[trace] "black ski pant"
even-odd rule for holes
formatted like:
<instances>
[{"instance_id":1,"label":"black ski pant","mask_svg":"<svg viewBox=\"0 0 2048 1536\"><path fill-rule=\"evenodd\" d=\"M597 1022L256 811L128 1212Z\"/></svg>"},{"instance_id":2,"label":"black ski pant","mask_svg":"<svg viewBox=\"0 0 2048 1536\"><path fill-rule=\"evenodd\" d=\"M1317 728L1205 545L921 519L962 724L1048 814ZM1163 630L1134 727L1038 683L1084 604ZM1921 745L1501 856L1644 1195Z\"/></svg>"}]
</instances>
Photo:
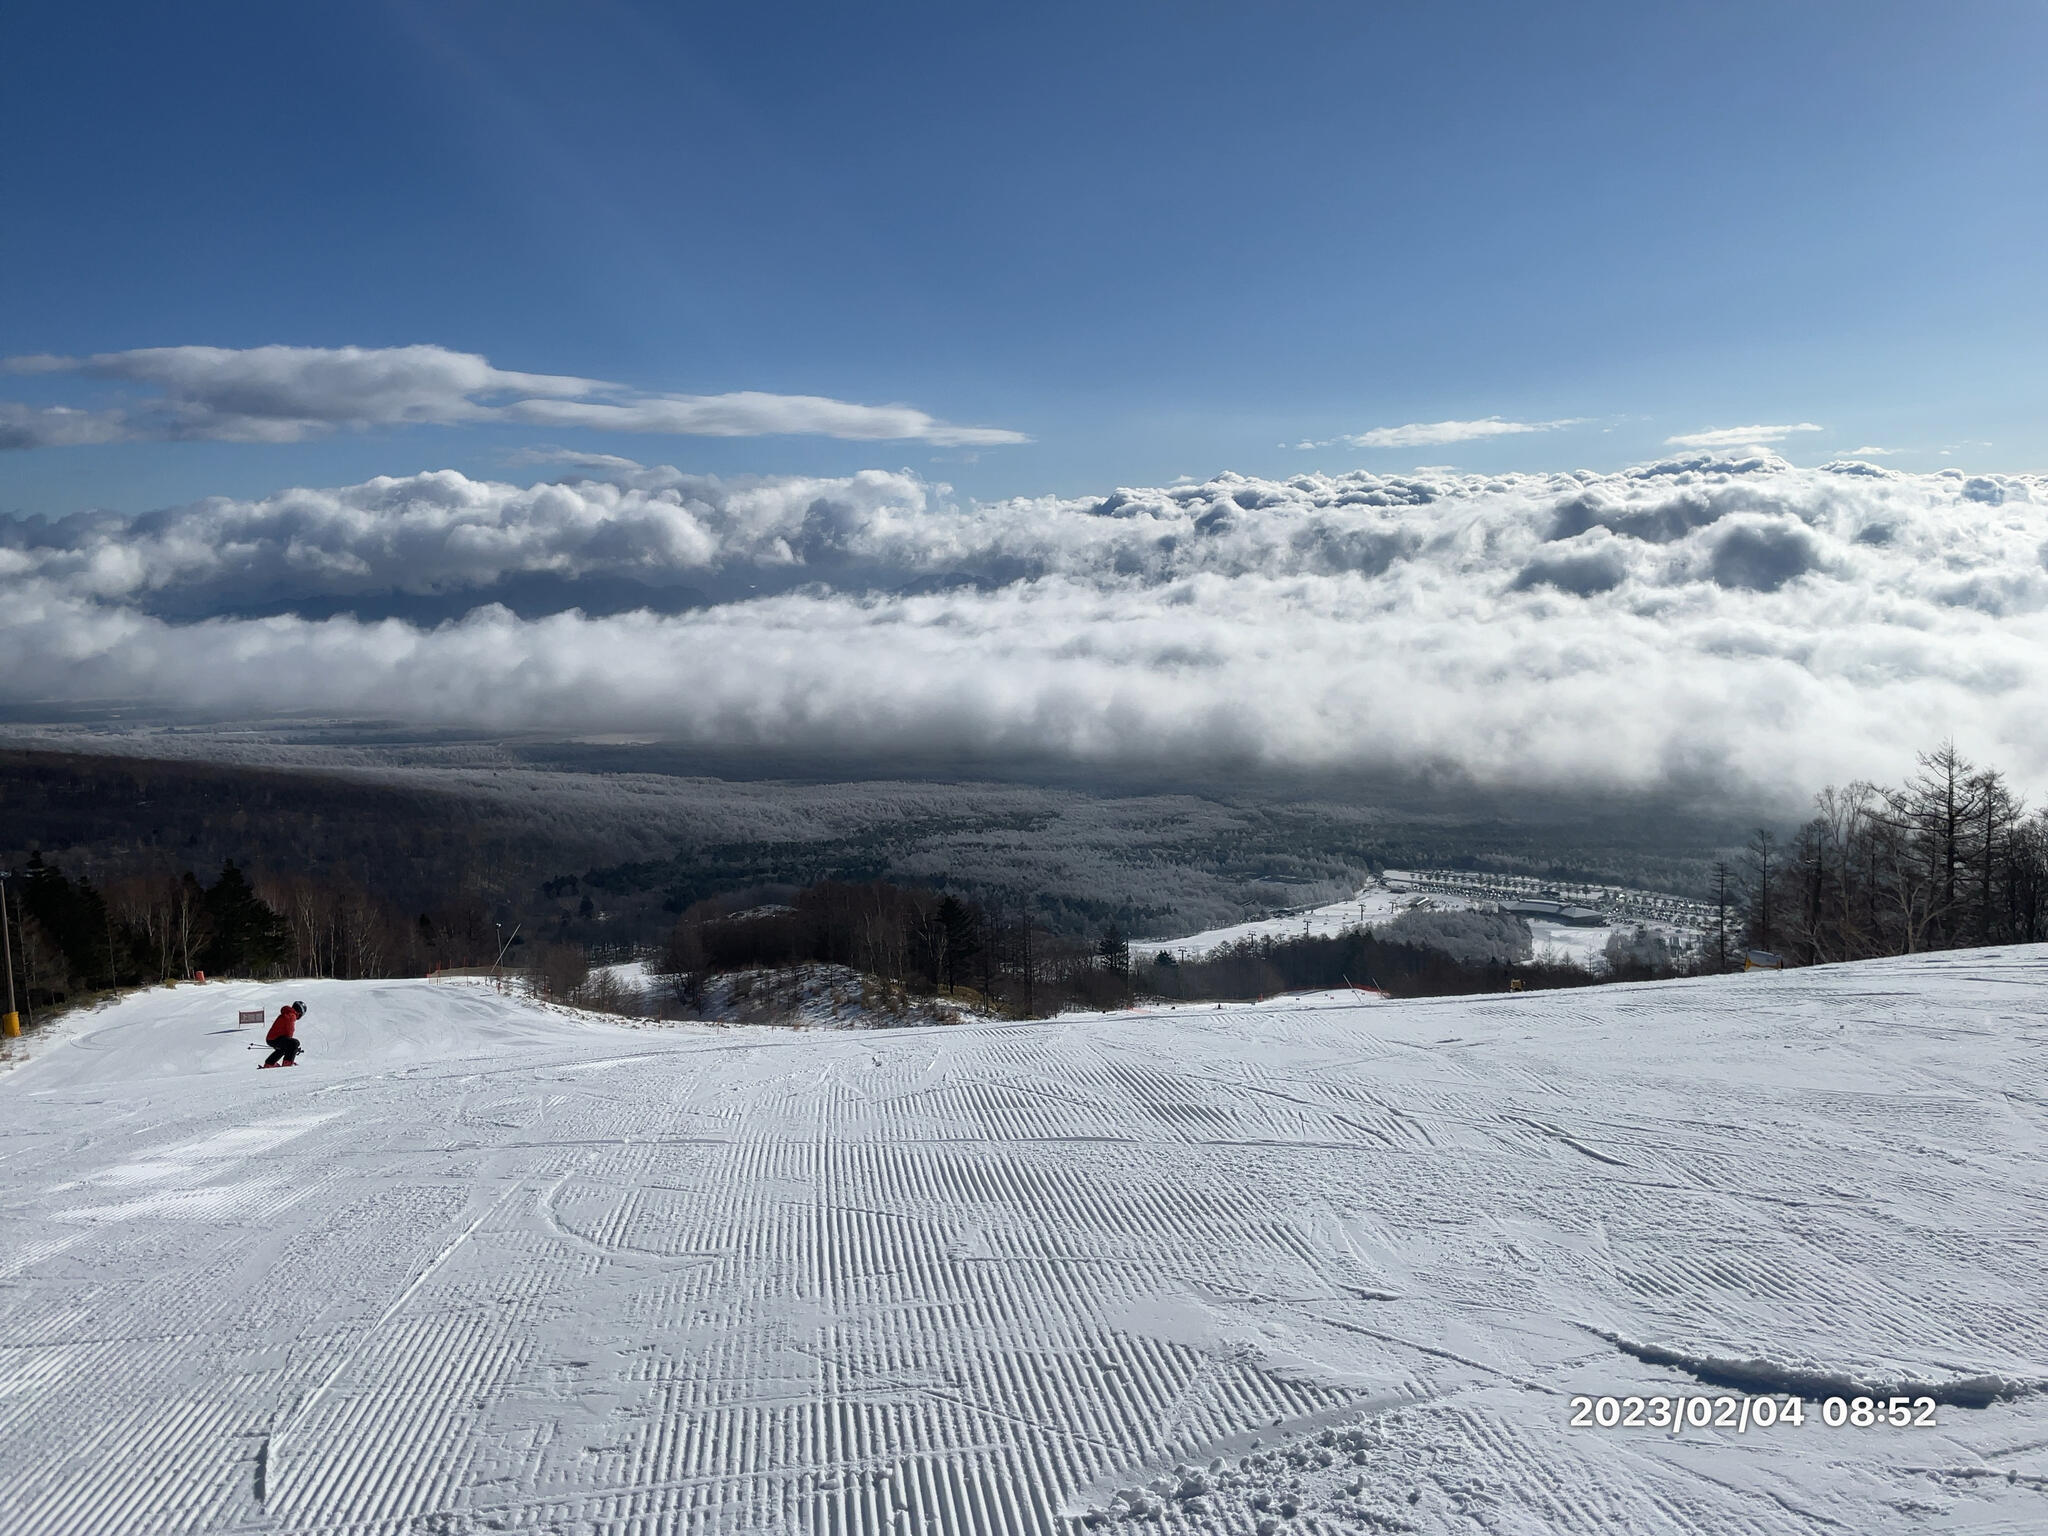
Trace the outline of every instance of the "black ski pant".
<instances>
[{"instance_id":1,"label":"black ski pant","mask_svg":"<svg viewBox=\"0 0 2048 1536\"><path fill-rule=\"evenodd\" d=\"M300 1043L295 1037L285 1036L273 1042L274 1048L262 1065L267 1067L277 1065L281 1061L288 1064L294 1062L301 1049Z\"/></svg>"}]
</instances>

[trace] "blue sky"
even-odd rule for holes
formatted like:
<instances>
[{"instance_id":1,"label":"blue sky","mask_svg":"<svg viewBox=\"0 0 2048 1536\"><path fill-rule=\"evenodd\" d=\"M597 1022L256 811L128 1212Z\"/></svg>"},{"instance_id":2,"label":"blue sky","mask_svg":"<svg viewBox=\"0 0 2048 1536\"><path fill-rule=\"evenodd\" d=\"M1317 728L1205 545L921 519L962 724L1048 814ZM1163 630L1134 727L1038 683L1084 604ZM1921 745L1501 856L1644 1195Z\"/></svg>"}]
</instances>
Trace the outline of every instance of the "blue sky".
<instances>
[{"instance_id":1,"label":"blue sky","mask_svg":"<svg viewBox=\"0 0 2048 1536\"><path fill-rule=\"evenodd\" d=\"M11 16L0 71L0 356L80 358L152 348L444 348L516 373L592 381L581 416L507 402L570 398L564 385L449 396L398 418L321 406L290 431L217 430L224 394L153 365L37 366L0 375L0 401L33 427L53 405L126 424L0 455L0 511L126 510L436 468L531 479L534 450L606 453L728 475L908 468L977 496L1078 492L1230 470L1615 467L1668 454L1670 438L1743 427L1801 464L1875 447L1894 468L2041 469L2048 458L2043 372L2048 9L2035 4L773 6L581 4L25 7ZM740 393L914 408L904 436L883 419L761 405L732 436L621 428L610 410ZM1542 429L1442 441L1386 428L1495 420ZM1029 441L958 441L962 426Z\"/></svg>"}]
</instances>

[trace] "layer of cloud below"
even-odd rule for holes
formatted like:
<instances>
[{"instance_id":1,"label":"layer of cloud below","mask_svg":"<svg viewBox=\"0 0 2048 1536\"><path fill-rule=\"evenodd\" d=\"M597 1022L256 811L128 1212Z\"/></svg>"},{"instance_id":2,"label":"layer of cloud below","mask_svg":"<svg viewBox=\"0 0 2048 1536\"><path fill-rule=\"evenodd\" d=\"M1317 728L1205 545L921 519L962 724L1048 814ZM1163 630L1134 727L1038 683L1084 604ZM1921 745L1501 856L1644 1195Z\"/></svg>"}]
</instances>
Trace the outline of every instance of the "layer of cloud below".
<instances>
[{"instance_id":1,"label":"layer of cloud below","mask_svg":"<svg viewBox=\"0 0 2048 1536\"><path fill-rule=\"evenodd\" d=\"M422 345L392 348L266 346L248 349L178 346L74 357L32 356L6 359L5 372L30 376L71 375L152 390L137 407L36 406L0 400L0 450L136 441L294 442L342 429L507 422L532 426L697 436L818 435L861 441L918 440L948 446L985 446L1028 442L1026 435L1005 429L954 426L907 405L863 405L824 397L744 391L717 395L644 394L598 380L500 370L480 356Z\"/></svg>"},{"instance_id":2,"label":"layer of cloud below","mask_svg":"<svg viewBox=\"0 0 2048 1536\"><path fill-rule=\"evenodd\" d=\"M608 462L588 476L518 486L438 473L247 501L215 500L141 517L0 523L0 697L11 703L126 698L223 713L305 709L491 728L650 732L712 744L1184 762L1230 760L1317 768L1456 768L1500 782L1640 785L1710 773L1783 789L1909 767L1912 750L1946 733L2036 784L2048 782L2048 727L2036 705L2048 683L2048 481L2025 476L1905 475L1850 461L1804 471L1771 456L1699 456L1618 474L1237 477L1088 498L969 503L906 473L733 482ZM458 593L467 617L434 627L360 617L169 620L165 611L222 612L263 593L374 597L399 591ZM576 582L775 588L683 613L572 610ZM491 602L502 582L538 572L565 583L565 611L525 620Z\"/></svg>"}]
</instances>

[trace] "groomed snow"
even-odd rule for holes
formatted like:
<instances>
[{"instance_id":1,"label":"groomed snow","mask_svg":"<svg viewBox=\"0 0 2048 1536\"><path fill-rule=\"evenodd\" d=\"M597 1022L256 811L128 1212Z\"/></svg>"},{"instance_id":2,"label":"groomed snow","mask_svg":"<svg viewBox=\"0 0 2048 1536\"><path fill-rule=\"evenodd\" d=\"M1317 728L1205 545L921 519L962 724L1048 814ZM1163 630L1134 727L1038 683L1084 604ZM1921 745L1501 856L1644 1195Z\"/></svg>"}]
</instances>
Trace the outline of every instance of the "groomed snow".
<instances>
[{"instance_id":1,"label":"groomed snow","mask_svg":"<svg viewBox=\"0 0 2048 1536\"><path fill-rule=\"evenodd\" d=\"M2048 1336L2042 1157L2048 1137L2048 950L2035 948L1632 987L1413 1003L1345 999L853 1034L699 1027L635 1032L455 982L225 984L148 993L78 1022L0 1077L0 1528L15 1536L127 1532L1057 1532L1096 1520L1189 1531L2034 1532L2048 1523ZM1725 1392L1696 1380L1736 1361L1879 1384L1989 1378L1990 1407L1942 1406L1934 1429L1609 1430L1568 1429L1570 1394ZM308 999L304 1064L263 1074L235 1009Z\"/></svg>"}]
</instances>

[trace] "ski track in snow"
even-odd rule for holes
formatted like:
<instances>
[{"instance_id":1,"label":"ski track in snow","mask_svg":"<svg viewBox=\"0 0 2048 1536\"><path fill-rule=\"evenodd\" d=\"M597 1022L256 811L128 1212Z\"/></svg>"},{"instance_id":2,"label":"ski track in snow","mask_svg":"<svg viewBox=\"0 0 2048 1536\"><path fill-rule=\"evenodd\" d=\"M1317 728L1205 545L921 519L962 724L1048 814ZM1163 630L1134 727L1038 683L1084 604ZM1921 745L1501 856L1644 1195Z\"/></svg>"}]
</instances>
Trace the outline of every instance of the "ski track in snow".
<instances>
[{"instance_id":1,"label":"ski track in snow","mask_svg":"<svg viewBox=\"0 0 2048 1536\"><path fill-rule=\"evenodd\" d=\"M2048 947L1690 982L1402 1004L1339 997L850 1035L685 1027L651 1035L448 982L217 984L144 994L87 1019L0 1077L0 1527L15 1536L135 1532L1070 1532L1096 1521L1185 1531L1718 1532L2048 1530L2048 1226ZM1734 1361L1809 1379L1933 1382L1995 1376L2021 1395L1980 1408L1943 1407L1939 1428L1652 1432L1567 1428L1570 1394L1699 1392ZM215 1034L236 1008L309 999L302 1065L257 1075L256 1032Z\"/></svg>"}]
</instances>

